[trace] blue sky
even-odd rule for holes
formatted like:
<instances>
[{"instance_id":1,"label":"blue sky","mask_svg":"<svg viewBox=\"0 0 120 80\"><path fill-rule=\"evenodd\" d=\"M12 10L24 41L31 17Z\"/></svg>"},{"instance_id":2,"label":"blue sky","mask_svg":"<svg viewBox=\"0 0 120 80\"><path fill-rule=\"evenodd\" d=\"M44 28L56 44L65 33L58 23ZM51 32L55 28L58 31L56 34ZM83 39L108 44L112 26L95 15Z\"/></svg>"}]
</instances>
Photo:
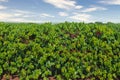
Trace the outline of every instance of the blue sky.
<instances>
[{"instance_id":1,"label":"blue sky","mask_svg":"<svg viewBox=\"0 0 120 80\"><path fill-rule=\"evenodd\" d=\"M120 0L0 0L0 21L13 22L38 22L36 23L43 22L62 22L66 21L85 22L94 22L98 21L105 22L120 22Z\"/></svg>"}]
</instances>

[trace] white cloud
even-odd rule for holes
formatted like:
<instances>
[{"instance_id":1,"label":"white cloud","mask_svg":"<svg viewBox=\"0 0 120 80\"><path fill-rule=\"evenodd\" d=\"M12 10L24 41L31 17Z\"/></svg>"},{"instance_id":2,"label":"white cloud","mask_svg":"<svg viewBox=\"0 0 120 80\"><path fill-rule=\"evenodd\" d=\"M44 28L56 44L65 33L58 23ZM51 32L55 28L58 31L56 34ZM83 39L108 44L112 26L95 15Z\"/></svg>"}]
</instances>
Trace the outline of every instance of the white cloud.
<instances>
[{"instance_id":1,"label":"white cloud","mask_svg":"<svg viewBox=\"0 0 120 80\"><path fill-rule=\"evenodd\" d=\"M81 21L89 21L89 20L91 16L92 15L81 13L74 13L74 15L69 17L70 18L74 20Z\"/></svg>"},{"instance_id":2,"label":"white cloud","mask_svg":"<svg viewBox=\"0 0 120 80\"><path fill-rule=\"evenodd\" d=\"M120 0L101 0L100 3L108 4L113 5L120 5Z\"/></svg>"},{"instance_id":3,"label":"white cloud","mask_svg":"<svg viewBox=\"0 0 120 80\"><path fill-rule=\"evenodd\" d=\"M0 2L8 2L8 0L0 0Z\"/></svg>"},{"instance_id":4,"label":"white cloud","mask_svg":"<svg viewBox=\"0 0 120 80\"><path fill-rule=\"evenodd\" d=\"M14 16L18 17L19 16L23 16L23 14L19 13L15 13Z\"/></svg>"},{"instance_id":5,"label":"white cloud","mask_svg":"<svg viewBox=\"0 0 120 80\"><path fill-rule=\"evenodd\" d=\"M51 14L43 13L39 15L41 16L39 17L46 17L44 18L49 17L54 18L56 16L49 15Z\"/></svg>"},{"instance_id":6,"label":"white cloud","mask_svg":"<svg viewBox=\"0 0 120 80\"><path fill-rule=\"evenodd\" d=\"M74 9L80 9L84 7L79 5L74 7L76 8Z\"/></svg>"},{"instance_id":7,"label":"white cloud","mask_svg":"<svg viewBox=\"0 0 120 80\"><path fill-rule=\"evenodd\" d=\"M21 18L12 18L7 20L9 22L28 22L39 23L43 21L38 20L32 20Z\"/></svg>"},{"instance_id":8,"label":"white cloud","mask_svg":"<svg viewBox=\"0 0 120 80\"><path fill-rule=\"evenodd\" d=\"M40 14L35 12L28 11L16 9L9 9L11 10L1 11L0 12L0 21L11 22L33 22L37 23L41 22L45 22L45 21L49 22L50 21L45 19L47 18L51 18L55 17L49 14L44 13Z\"/></svg>"},{"instance_id":9,"label":"white cloud","mask_svg":"<svg viewBox=\"0 0 120 80\"><path fill-rule=\"evenodd\" d=\"M5 19L12 17L12 15L8 13L0 13L0 20Z\"/></svg>"},{"instance_id":10,"label":"white cloud","mask_svg":"<svg viewBox=\"0 0 120 80\"><path fill-rule=\"evenodd\" d=\"M8 21L12 20L10 21L14 20L16 21L18 18L19 21L21 17L21 19L25 18L23 19L28 18L29 18L33 17L34 19L33 15L36 16L33 14L27 13L25 13L29 11L24 12L20 13L22 12L16 12L18 11L11 9L13 10L5 11L0 12L0 21ZM21 9L20 11L22 11ZM16 19L16 20L15 20L15 19Z\"/></svg>"},{"instance_id":11,"label":"white cloud","mask_svg":"<svg viewBox=\"0 0 120 80\"><path fill-rule=\"evenodd\" d=\"M0 15L0 20L7 20L11 19L12 20L14 18L19 17L23 18L20 16L23 14L13 13L1 12Z\"/></svg>"},{"instance_id":12,"label":"white cloud","mask_svg":"<svg viewBox=\"0 0 120 80\"><path fill-rule=\"evenodd\" d=\"M106 8L102 7L90 7L92 8L88 8L80 12L91 12L99 10L108 10Z\"/></svg>"},{"instance_id":13,"label":"white cloud","mask_svg":"<svg viewBox=\"0 0 120 80\"><path fill-rule=\"evenodd\" d=\"M31 19L33 20L29 19L22 17L22 15L20 14L14 13L16 14L8 13L7 13L3 12L5 13L0 13L0 21L11 22L32 22L39 23L43 21L40 20Z\"/></svg>"},{"instance_id":14,"label":"white cloud","mask_svg":"<svg viewBox=\"0 0 120 80\"><path fill-rule=\"evenodd\" d=\"M35 13L30 11L23 10L15 9L10 10L13 12L13 16L16 17L18 17L29 18L38 16L39 15Z\"/></svg>"},{"instance_id":15,"label":"white cloud","mask_svg":"<svg viewBox=\"0 0 120 80\"><path fill-rule=\"evenodd\" d=\"M40 23L44 21L39 20L31 20L23 18L10 18L12 19L9 18L7 19L1 20L0 18L0 21L11 22L27 22Z\"/></svg>"},{"instance_id":16,"label":"white cloud","mask_svg":"<svg viewBox=\"0 0 120 80\"><path fill-rule=\"evenodd\" d=\"M11 22L40 22L40 20L35 20L35 18L33 16L32 12L20 10L12 10L14 9L10 10L9 12L5 11L0 12L0 21ZM26 16L30 17L28 18L24 17ZM29 18L33 17L32 18L32 19Z\"/></svg>"},{"instance_id":17,"label":"white cloud","mask_svg":"<svg viewBox=\"0 0 120 80\"><path fill-rule=\"evenodd\" d=\"M23 10L15 9L11 10L17 13L26 14L31 14L33 12Z\"/></svg>"},{"instance_id":18,"label":"white cloud","mask_svg":"<svg viewBox=\"0 0 120 80\"><path fill-rule=\"evenodd\" d=\"M7 9L7 7L2 5L0 5L0 10Z\"/></svg>"},{"instance_id":19,"label":"white cloud","mask_svg":"<svg viewBox=\"0 0 120 80\"><path fill-rule=\"evenodd\" d=\"M44 2L48 3L56 7L61 9L65 9L68 10L73 8L74 9L79 9L83 7L80 5L76 5L76 1L74 0L44 0Z\"/></svg>"},{"instance_id":20,"label":"white cloud","mask_svg":"<svg viewBox=\"0 0 120 80\"><path fill-rule=\"evenodd\" d=\"M94 7L92 8L88 8L82 11L83 12L89 12L96 11L98 9Z\"/></svg>"},{"instance_id":21,"label":"white cloud","mask_svg":"<svg viewBox=\"0 0 120 80\"><path fill-rule=\"evenodd\" d=\"M68 13L64 12L60 12L57 14L63 17L68 16Z\"/></svg>"}]
</instances>

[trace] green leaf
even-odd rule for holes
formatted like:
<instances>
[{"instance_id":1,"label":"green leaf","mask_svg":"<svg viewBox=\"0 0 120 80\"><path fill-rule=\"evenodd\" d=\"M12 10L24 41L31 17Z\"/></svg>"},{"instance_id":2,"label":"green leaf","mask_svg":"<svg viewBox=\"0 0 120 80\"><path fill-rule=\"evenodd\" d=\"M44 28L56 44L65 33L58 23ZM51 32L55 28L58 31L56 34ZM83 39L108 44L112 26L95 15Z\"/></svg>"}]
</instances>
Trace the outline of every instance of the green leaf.
<instances>
[{"instance_id":1,"label":"green leaf","mask_svg":"<svg viewBox=\"0 0 120 80\"><path fill-rule=\"evenodd\" d=\"M3 72L3 70L1 66L0 67L0 76Z\"/></svg>"}]
</instances>

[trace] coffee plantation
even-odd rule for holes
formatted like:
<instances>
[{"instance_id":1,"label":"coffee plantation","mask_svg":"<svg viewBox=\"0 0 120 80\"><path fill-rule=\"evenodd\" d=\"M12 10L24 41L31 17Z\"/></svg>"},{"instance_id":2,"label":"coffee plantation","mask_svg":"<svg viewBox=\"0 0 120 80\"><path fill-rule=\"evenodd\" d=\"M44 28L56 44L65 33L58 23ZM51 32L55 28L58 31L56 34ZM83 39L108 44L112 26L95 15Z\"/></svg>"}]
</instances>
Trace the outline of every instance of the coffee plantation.
<instances>
[{"instance_id":1,"label":"coffee plantation","mask_svg":"<svg viewBox=\"0 0 120 80\"><path fill-rule=\"evenodd\" d=\"M85 23L67 22L54 24L50 23L37 24L33 23L8 23L0 22L0 79L6 78L4 79L9 80L15 76L17 76L18 79L23 80L77 80L119 80L120 78L120 24L110 23L102 23L98 22L94 23Z\"/></svg>"}]
</instances>

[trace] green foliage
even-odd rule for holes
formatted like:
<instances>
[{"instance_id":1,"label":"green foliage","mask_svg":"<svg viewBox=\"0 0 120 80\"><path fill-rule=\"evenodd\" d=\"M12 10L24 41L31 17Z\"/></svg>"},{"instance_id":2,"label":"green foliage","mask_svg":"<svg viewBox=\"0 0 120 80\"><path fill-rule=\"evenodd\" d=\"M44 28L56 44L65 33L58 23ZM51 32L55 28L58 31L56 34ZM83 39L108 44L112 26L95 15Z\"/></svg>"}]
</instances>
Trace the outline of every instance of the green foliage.
<instances>
[{"instance_id":1,"label":"green foliage","mask_svg":"<svg viewBox=\"0 0 120 80\"><path fill-rule=\"evenodd\" d=\"M104 24L99 22L93 23L76 23L72 22L72 23L65 22L65 23L54 24L50 23L39 24L27 23L0 23L0 79L3 75L7 74L12 75L18 75L20 79L21 80L37 80L41 79L45 80L49 80L49 77L54 77L58 80L73 80L78 79L105 80L111 80L118 79L120 75L120 24L108 23Z\"/></svg>"}]
</instances>

